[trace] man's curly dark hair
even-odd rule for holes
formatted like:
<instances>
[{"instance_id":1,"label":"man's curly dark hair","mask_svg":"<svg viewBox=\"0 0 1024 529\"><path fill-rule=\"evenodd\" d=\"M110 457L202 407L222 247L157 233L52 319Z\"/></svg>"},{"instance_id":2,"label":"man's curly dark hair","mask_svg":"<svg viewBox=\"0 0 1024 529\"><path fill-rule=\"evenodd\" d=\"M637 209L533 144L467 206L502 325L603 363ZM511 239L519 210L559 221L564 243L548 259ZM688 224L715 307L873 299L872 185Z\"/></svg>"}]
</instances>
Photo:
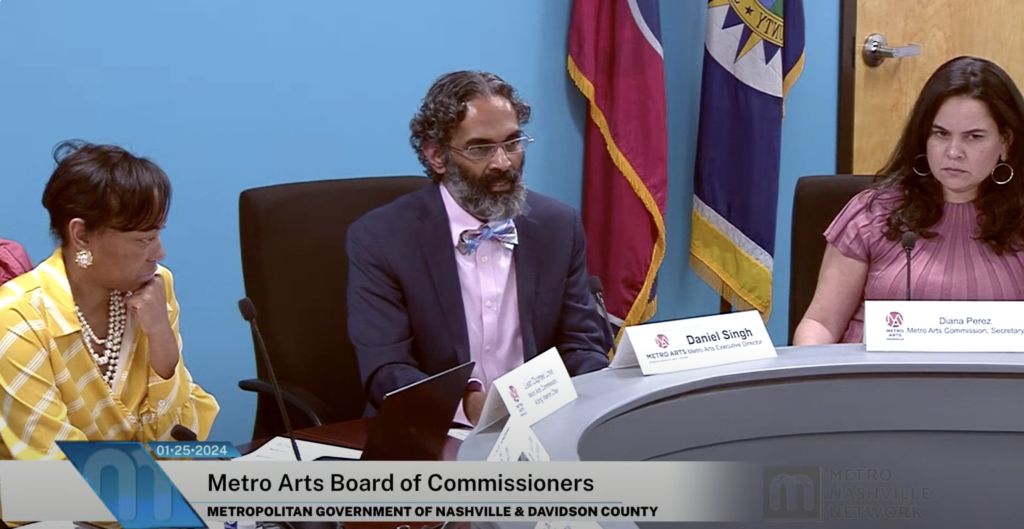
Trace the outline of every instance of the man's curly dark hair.
<instances>
[{"instance_id":1,"label":"man's curly dark hair","mask_svg":"<svg viewBox=\"0 0 1024 529\"><path fill-rule=\"evenodd\" d=\"M529 122L531 107L520 98L516 89L496 75L488 72L467 70L447 73L438 78L430 88L420 107L410 122L410 142L427 174L433 181L440 181L444 175L434 172L423 150L424 146L429 143L436 145L446 157L450 154L448 144L454 131L465 117L468 101L480 96L498 96L509 100L515 111L521 126Z\"/></svg>"}]
</instances>

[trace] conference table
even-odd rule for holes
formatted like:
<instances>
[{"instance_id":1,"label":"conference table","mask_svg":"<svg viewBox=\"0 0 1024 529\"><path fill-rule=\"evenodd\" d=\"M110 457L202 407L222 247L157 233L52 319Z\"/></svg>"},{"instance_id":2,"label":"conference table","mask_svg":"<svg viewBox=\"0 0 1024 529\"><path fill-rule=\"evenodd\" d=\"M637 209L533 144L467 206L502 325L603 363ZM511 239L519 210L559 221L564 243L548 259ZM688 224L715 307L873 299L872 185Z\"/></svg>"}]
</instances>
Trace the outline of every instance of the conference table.
<instances>
[{"instance_id":1,"label":"conference table","mask_svg":"<svg viewBox=\"0 0 1024 529\"><path fill-rule=\"evenodd\" d=\"M818 468L816 513L825 526L874 527L1001 527L1024 518L1024 353L868 353L863 344L832 345L777 348L777 357L646 376L638 368L610 369L572 378L578 397L532 427L553 461L722 461L755 463L758 474L729 494L735 523L657 523L657 528L734 527L780 527L788 515L766 505L767 473L780 467L811 466ZM466 437L458 452L458 460L485 460L504 425L500 422ZM892 492L894 502L869 494L863 502L832 491ZM600 523L606 529L633 529L655 525L643 522ZM502 523L484 524L498 529L533 529L535 523ZM799 524L806 512L792 513L788 523ZM887 481L876 482L879 470Z\"/></svg>"},{"instance_id":2,"label":"conference table","mask_svg":"<svg viewBox=\"0 0 1024 529\"><path fill-rule=\"evenodd\" d=\"M853 527L1004 527L1009 520L1024 521L1024 417L1024 353L867 353L863 344L777 348L777 357L646 376L636 367L604 370L572 378L578 397L532 427L553 461L712 461L750 462L767 467L812 466L820 470L816 508L819 521ZM790 526L765 504L765 474L732 491L736 522L657 523L658 528L678 526L683 529ZM298 438L360 449L373 422L362 420L299 430ZM450 437L445 448L445 460L485 461L505 423L501 421L471 434L462 442ZM878 495L860 502L829 494L837 486L896 491L895 501L882 501ZM830 477L849 470L883 472L890 477L886 483L830 483ZM536 522L485 522L472 525L495 529L534 529ZM600 522L603 529L636 529L653 525L645 522ZM869 518L871 513L913 513L919 518ZM927 498L919 497L922 489L930 491Z\"/></svg>"}]
</instances>

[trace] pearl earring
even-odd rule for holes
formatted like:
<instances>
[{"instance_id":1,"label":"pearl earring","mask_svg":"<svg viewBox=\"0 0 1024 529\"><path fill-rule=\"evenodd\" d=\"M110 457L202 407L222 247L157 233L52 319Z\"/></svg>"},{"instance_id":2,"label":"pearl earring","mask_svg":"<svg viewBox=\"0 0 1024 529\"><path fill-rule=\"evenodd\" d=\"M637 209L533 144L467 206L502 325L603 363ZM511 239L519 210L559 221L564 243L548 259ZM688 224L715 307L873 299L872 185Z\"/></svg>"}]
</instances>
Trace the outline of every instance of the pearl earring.
<instances>
[{"instance_id":1,"label":"pearl earring","mask_svg":"<svg viewBox=\"0 0 1024 529\"><path fill-rule=\"evenodd\" d=\"M78 266L84 269L92 265L93 261L93 256L91 252L87 249L80 249L76 254L75 261Z\"/></svg>"}]
</instances>

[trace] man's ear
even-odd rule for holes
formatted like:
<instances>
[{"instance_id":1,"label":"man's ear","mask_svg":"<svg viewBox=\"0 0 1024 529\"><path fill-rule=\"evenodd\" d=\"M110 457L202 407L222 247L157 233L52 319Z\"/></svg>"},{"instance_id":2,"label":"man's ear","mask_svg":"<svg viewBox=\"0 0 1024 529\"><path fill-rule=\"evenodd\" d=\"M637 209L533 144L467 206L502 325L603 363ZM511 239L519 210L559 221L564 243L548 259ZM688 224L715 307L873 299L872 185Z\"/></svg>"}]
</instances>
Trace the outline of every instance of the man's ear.
<instances>
[{"instance_id":1,"label":"man's ear","mask_svg":"<svg viewBox=\"0 0 1024 529\"><path fill-rule=\"evenodd\" d=\"M69 241L74 248L88 248L91 235L87 229L84 220L80 218L73 218L68 224L67 230Z\"/></svg>"},{"instance_id":2,"label":"man's ear","mask_svg":"<svg viewBox=\"0 0 1024 529\"><path fill-rule=\"evenodd\" d=\"M423 152L433 171L438 174L445 174L446 170L446 165L443 154L434 142L424 142L423 148Z\"/></svg>"}]
</instances>

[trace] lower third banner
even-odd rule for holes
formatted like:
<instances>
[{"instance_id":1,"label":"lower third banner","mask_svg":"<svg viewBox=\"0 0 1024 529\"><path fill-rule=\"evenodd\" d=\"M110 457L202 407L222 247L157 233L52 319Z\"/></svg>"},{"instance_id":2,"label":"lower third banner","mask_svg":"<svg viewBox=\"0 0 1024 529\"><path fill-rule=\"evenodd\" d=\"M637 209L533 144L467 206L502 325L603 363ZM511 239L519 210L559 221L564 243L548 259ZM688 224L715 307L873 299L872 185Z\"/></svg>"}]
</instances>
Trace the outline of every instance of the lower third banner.
<instances>
[{"instance_id":1,"label":"lower third banner","mask_svg":"<svg viewBox=\"0 0 1024 529\"><path fill-rule=\"evenodd\" d=\"M421 520L466 521L596 521L705 522L761 520L762 466L744 463L692 462L376 462L367 461L299 462L161 461L158 466L174 485L160 484L158 472L135 472L130 465L90 468L89 484L69 461L0 461L0 492L6 521L118 521L125 525L156 527L201 527L210 521L256 520L275 521L398 521ZM199 516L205 523L187 524L189 516ZM145 520L135 520L136 513L149 513ZM173 502L178 492L187 504ZM149 503L144 509L134 507L141 500Z\"/></svg>"}]
</instances>

